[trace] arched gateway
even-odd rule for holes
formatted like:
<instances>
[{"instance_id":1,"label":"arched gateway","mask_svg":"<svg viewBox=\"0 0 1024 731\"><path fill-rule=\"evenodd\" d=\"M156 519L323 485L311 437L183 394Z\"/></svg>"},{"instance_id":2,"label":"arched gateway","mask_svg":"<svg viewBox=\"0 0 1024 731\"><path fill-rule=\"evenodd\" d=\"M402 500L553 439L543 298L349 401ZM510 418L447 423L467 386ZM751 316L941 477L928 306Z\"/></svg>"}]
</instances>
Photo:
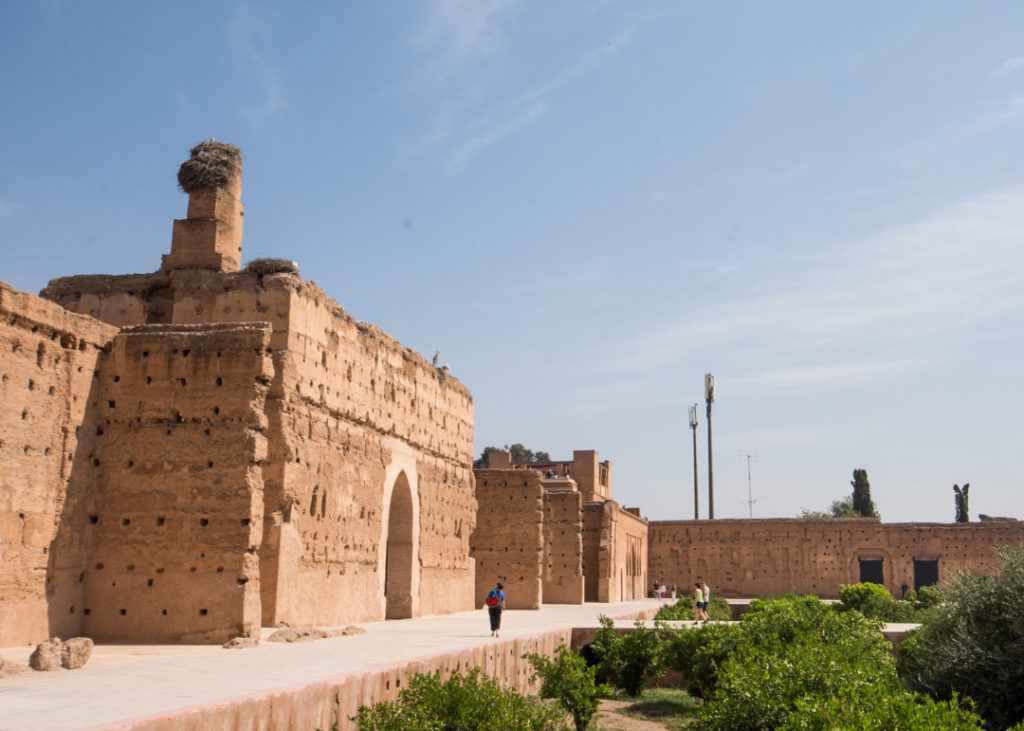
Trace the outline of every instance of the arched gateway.
<instances>
[{"instance_id":1,"label":"arched gateway","mask_svg":"<svg viewBox=\"0 0 1024 731\"><path fill-rule=\"evenodd\" d=\"M413 532L413 506L412 491L407 477L404 471L397 476L392 492L388 512L388 528L385 563L385 579L386 619L412 618L412 582L415 563Z\"/></svg>"}]
</instances>

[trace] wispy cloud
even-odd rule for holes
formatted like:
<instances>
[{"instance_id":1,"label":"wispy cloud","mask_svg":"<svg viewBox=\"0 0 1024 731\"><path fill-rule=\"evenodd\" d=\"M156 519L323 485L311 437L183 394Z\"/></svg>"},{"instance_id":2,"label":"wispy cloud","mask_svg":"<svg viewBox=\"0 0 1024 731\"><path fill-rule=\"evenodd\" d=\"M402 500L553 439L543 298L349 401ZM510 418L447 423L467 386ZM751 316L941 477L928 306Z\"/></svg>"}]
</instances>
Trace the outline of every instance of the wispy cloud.
<instances>
[{"instance_id":1,"label":"wispy cloud","mask_svg":"<svg viewBox=\"0 0 1024 731\"><path fill-rule=\"evenodd\" d=\"M478 57L492 53L505 46L504 34L495 21L500 14L515 6L514 0L434 0L430 4L421 28L414 36L413 45L419 51L432 54L428 75L436 81L441 79Z\"/></svg>"},{"instance_id":2,"label":"wispy cloud","mask_svg":"<svg viewBox=\"0 0 1024 731\"><path fill-rule=\"evenodd\" d=\"M543 104L535 104L516 117L497 127L486 130L472 137L461 144L451 155L445 170L450 173L454 172L474 156L488 147L528 126L538 119L543 113L545 108Z\"/></svg>"},{"instance_id":3,"label":"wispy cloud","mask_svg":"<svg viewBox=\"0 0 1024 731\"><path fill-rule=\"evenodd\" d=\"M715 360L730 359L730 388L760 393L785 393L793 389L820 390L896 377L927 366L951 336L961 337L994 318L1024 310L1024 188L976 198L915 223L890 229L824 252L797 270L776 275L760 274L759 293L736 301L710 301L702 311L686 313L684 319L656 330L606 343L595 357L615 372L648 372L716 353Z\"/></svg>"},{"instance_id":4,"label":"wispy cloud","mask_svg":"<svg viewBox=\"0 0 1024 731\"><path fill-rule=\"evenodd\" d=\"M990 74L997 78L1010 75L1023 68L1024 68L1024 56L1019 56L1010 58L1005 61Z\"/></svg>"},{"instance_id":5,"label":"wispy cloud","mask_svg":"<svg viewBox=\"0 0 1024 731\"><path fill-rule=\"evenodd\" d=\"M237 53L243 67L247 70L259 92L259 98L243 107L242 112L250 121L261 122L285 108L286 102L280 72L268 59L260 47L259 37L271 26L270 22L257 16L253 10L246 6L240 6L233 17L229 30L230 43Z\"/></svg>"},{"instance_id":6,"label":"wispy cloud","mask_svg":"<svg viewBox=\"0 0 1024 731\"><path fill-rule=\"evenodd\" d=\"M967 125L966 132L969 135L986 133L1024 120L1024 95L1017 94L997 105L992 106L983 112Z\"/></svg>"},{"instance_id":7,"label":"wispy cloud","mask_svg":"<svg viewBox=\"0 0 1024 731\"><path fill-rule=\"evenodd\" d=\"M544 81L525 91L495 102L476 112L473 119L466 119L468 104L444 105L428 137L436 143L444 143L445 135L456 137L461 133L466 139L454 144L445 168L448 173L453 173L482 151L499 141L516 133L538 120L548 107L559 90L580 78L601 62L619 52L630 41L631 33L623 32L600 46L580 55L570 65Z\"/></svg>"}]
</instances>

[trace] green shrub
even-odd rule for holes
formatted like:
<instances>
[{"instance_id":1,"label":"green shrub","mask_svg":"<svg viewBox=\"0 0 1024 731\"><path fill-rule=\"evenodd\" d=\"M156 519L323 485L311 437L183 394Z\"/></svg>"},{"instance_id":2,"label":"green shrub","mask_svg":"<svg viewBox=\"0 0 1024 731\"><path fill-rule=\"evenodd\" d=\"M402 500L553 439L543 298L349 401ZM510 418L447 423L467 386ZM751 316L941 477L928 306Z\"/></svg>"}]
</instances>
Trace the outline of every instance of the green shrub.
<instances>
[{"instance_id":1,"label":"green shrub","mask_svg":"<svg viewBox=\"0 0 1024 731\"><path fill-rule=\"evenodd\" d=\"M890 593L883 585L867 582L850 585L840 585L840 611L857 610L866 617L887 621L892 611L894 600Z\"/></svg>"},{"instance_id":2,"label":"green shrub","mask_svg":"<svg viewBox=\"0 0 1024 731\"><path fill-rule=\"evenodd\" d=\"M822 702L831 695L873 684L883 691L895 692L899 690L890 646L879 631L880 624L855 612L836 612L815 597L789 596L755 601L741 620L735 646L719 667L717 685L701 711L702 727L714 730L773 729L788 721L803 698Z\"/></svg>"},{"instance_id":3,"label":"green shrub","mask_svg":"<svg viewBox=\"0 0 1024 731\"><path fill-rule=\"evenodd\" d=\"M717 688L720 672L727 659L734 653L741 642L739 625L709 624L692 629L680 629L668 633L665 645L665 663L667 667L680 673L683 678L693 682L695 694L704 698L710 697Z\"/></svg>"},{"instance_id":4,"label":"green shrub","mask_svg":"<svg viewBox=\"0 0 1024 731\"><path fill-rule=\"evenodd\" d=\"M541 678L540 697L557 700L562 708L572 716L575 728L579 731L585 731L599 706L598 699L607 695L609 691L607 686L596 682L596 669L587 665L586 660L563 644L557 648L553 660L541 655L533 653L523 655L533 666L535 670L534 678Z\"/></svg>"},{"instance_id":5,"label":"green shrub","mask_svg":"<svg viewBox=\"0 0 1024 731\"><path fill-rule=\"evenodd\" d=\"M664 671L664 632L661 628L647 629L642 621L637 620L632 631L621 633L616 631L613 620L602 614L599 618L602 627L595 635L590 646L591 652L597 664L598 675L608 678L611 683L633 697L638 696L643 690L648 679L658 678Z\"/></svg>"},{"instance_id":6,"label":"green shrub","mask_svg":"<svg viewBox=\"0 0 1024 731\"><path fill-rule=\"evenodd\" d=\"M929 609L934 608L942 604L945 599L943 592L938 586L929 585L923 586L916 592L914 603L916 609Z\"/></svg>"},{"instance_id":7,"label":"green shrub","mask_svg":"<svg viewBox=\"0 0 1024 731\"><path fill-rule=\"evenodd\" d=\"M410 680L408 688L400 690L398 700L360 707L357 716L351 718L361 731L427 731L449 729L465 731L500 729L513 729L517 731L551 731L564 728L560 712L534 697L525 697L508 688L502 688L496 680L483 674L479 668L472 668L464 677L458 670L446 681L441 681L438 674L416 674Z\"/></svg>"},{"instance_id":8,"label":"green shrub","mask_svg":"<svg viewBox=\"0 0 1024 731\"><path fill-rule=\"evenodd\" d=\"M794 713L779 727L779 731L830 731L837 728L846 731L876 731L880 729L898 729L902 731L932 731L936 729L951 731L979 730L985 728L981 718L972 712L969 698L962 705L956 697L947 702L937 702L926 696L914 693L886 689L870 685L865 687L849 686L838 693L823 699L818 697L801 699L796 702Z\"/></svg>"},{"instance_id":9,"label":"green shrub","mask_svg":"<svg viewBox=\"0 0 1024 731\"><path fill-rule=\"evenodd\" d=\"M932 608L943 602L942 593L937 587L923 586L920 591L908 590L903 600L896 600L882 585L865 582L852 585L841 585L840 590L841 603L836 607L838 611L857 610L865 616L887 622L919 623L927 619Z\"/></svg>"},{"instance_id":10,"label":"green shrub","mask_svg":"<svg viewBox=\"0 0 1024 731\"><path fill-rule=\"evenodd\" d=\"M949 699L955 693L968 696L975 702L977 711L991 728L1004 729L1024 720L1024 574L1024 546L1002 546L994 549L1002 565L998 576L983 576L967 572L957 572L943 587L945 601L934 609L921 628L900 645L899 673L911 688L939 699Z\"/></svg>"}]
</instances>

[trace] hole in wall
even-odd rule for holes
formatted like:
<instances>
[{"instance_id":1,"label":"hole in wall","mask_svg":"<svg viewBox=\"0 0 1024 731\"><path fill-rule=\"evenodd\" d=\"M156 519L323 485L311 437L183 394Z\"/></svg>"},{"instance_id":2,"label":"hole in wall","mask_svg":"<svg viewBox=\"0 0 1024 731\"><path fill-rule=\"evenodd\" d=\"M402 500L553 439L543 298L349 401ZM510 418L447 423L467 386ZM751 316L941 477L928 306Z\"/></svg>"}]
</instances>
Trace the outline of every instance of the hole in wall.
<instances>
[{"instance_id":1,"label":"hole in wall","mask_svg":"<svg viewBox=\"0 0 1024 731\"><path fill-rule=\"evenodd\" d=\"M199 615L201 616L205 616L208 614L208 610L206 608L203 608L199 609Z\"/></svg>"},{"instance_id":2,"label":"hole in wall","mask_svg":"<svg viewBox=\"0 0 1024 731\"><path fill-rule=\"evenodd\" d=\"M165 523L165 518L162 516L158 516L156 519L156 525L159 526L163 526Z\"/></svg>"}]
</instances>

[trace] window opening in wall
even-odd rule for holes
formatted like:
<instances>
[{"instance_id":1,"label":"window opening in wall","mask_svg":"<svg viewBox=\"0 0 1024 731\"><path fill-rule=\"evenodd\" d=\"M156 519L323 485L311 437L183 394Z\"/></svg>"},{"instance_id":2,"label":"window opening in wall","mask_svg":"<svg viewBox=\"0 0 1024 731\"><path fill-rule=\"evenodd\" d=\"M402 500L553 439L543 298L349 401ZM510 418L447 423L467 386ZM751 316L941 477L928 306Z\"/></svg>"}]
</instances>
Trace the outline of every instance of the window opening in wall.
<instances>
[{"instance_id":1,"label":"window opening in wall","mask_svg":"<svg viewBox=\"0 0 1024 731\"><path fill-rule=\"evenodd\" d=\"M860 576L859 581L862 583L875 583L880 585L884 585L883 574L883 559L862 559L859 560L860 570Z\"/></svg>"},{"instance_id":2,"label":"window opening in wall","mask_svg":"<svg viewBox=\"0 0 1024 731\"><path fill-rule=\"evenodd\" d=\"M924 586L938 585L938 559L914 559L914 587L915 591Z\"/></svg>"},{"instance_id":3,"label":"window opening in wall","mask_svg":"<svg viewBox=\"0 0 1024 731\"><path fill-rule=\"evenodd\" d=\"M412 618L412 580L415 557L413 553L413 505L410 485L404 471L396 479L392 493L388 513L388 532L385 553L385 578L386 619Z\"/></svg>"}]
</instances>

